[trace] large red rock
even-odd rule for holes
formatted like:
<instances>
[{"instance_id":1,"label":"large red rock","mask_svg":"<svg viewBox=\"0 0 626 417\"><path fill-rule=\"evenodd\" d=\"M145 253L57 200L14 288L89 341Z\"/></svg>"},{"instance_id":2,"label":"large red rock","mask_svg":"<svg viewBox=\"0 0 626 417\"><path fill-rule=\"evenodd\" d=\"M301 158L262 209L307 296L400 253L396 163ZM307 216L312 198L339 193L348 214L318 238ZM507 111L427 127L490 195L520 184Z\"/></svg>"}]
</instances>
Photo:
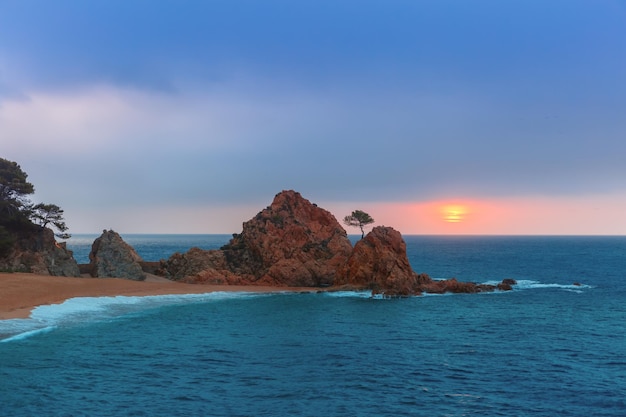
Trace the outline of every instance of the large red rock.
<instances>
[{"instance_id":1,"label":"large red rock","mask_svg":"<svg viewBox=\"0 0 626 417\"><path fill-rule=\"evenodd\" d=\"M164 267L171 277L189 282L227 283L287 286L326 286L334 284L336 270L346 262L352 250L352 246L345 231L331 213L317 206L294 191L284 191L276 195L271 205L257 214L254 218L244 223L242 233L234 235L230 242L218 251L204 251L196 249L174 259L170 258Z\"/></svg>"},{"instance_id":2,"label":"large red rock","mask_svg":"<svg viewBox=\"0 0 626 417\"><path fill-rule=\"evenodd\" d=\"M402 296L413 295L421 293L421 285L432 281L426 274L416 274L409 263L406 252L406 244L399 232L389 227L377 226L355 245L354 249L348 260L337 272L336 285L346 285L357 288L370 288L375 293L381 293L388 296Z\"/></svg>"},{"instance_id":3,"label":"large red rock","mask_svg":"<svg viewBox=\"0 0 626 417\"><path fill-rule=\"evenodd\" d=\"M331 286L358 289L368 289L391 297L415 295L425 292L441 293L448 292L470 292L492 291L496 287L472 283L460 282L456 280L435 281L425 274L416 274L409 263L406 252L406 244L399 232L389 227L376 227L352 248L345 231L331 213L318 207L294 191L284 191L276 195L271 205L243 224L242 234L234 234L230 242L219 250L205 250L194 248L184 254L175 254L162 264L161 274L173 279L196 283L245 285L254 284L273 286ZM503 285L499 289L508 289Z\"/></svg>"},{"instance_id":4,"label":"large red rock","mask_svg":"<svg viewBox=\"0 0 626 417\"><path fill-rule=\"evenodd\" d=\"M345 265L338 270L335 285L346 286L353 288L368 288L377 293L390 297L417 295L423 293L473 293L494 291L496 288L502 290L510 290L511 286L504 282L496 286L469 282L460 282L454 278L446 280L433 280L426 274L416 274L409 263L406 252L406 245L400 233L392 228L379 226L374 228L371 232L356 244L353 251Z\"/></svg>"}]
</instances>

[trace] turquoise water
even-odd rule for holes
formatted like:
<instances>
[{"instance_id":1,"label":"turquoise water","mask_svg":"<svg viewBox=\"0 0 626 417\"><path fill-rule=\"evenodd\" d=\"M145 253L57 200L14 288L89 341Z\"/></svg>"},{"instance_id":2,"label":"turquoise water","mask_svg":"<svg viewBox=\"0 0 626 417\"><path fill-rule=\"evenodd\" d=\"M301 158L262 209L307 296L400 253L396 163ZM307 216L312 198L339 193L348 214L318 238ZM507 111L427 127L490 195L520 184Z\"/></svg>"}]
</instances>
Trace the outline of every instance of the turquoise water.
<instances>
[{"instance_id":1,"label":"turquoise water","mask_svg":"<svg viewBox=\"0 0 626 417\"><path fill-rule=\"evenodd\" d=\"M60 306L40 307L30 320L9 320L0 324L4 341L0 346L0 416L274 416L278 415L329 416L626 416L626 237L455 237L407 236L408 255L414 268L437 277L489 282L512 276L521 282L514 291L487 294L426 296L395 300L373 299L362 293L253 295L224 293L184 296L74 299Z\"/></svg>"}]
</instances>

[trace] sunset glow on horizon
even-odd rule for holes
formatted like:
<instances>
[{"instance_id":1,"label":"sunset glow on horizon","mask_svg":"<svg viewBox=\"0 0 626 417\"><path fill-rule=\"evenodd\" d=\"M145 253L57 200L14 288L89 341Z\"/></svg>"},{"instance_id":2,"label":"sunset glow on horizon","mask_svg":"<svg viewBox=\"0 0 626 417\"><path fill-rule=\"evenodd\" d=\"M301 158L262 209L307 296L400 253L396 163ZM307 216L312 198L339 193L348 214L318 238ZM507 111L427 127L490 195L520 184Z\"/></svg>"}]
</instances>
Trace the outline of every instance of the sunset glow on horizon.
<instances>
[{"instance_id":1,"label":"sunset glow on horizon","mask_svg":"<svg viewBox=\"0 0 626 417\"><path fill-rule=\"evenodd\" d=\"M327 208L337 217L349 213L349 209L359 208L369 213L377 222L372 226L381 225L393 227L403 234L450 235L525 235L533 234L554 235L626 235L626 227L623 222L615 222L614 219L621 218L626 202L626 195L599 195L582 202L572 197L514 197L495 199L491 198L477 199L449 199L420 202L372 203L346 203L339 205L329 203Z\"/></svg>"},{"instance_id":2,"label":"sunset glow on horizon","mask_svg":"<svg viewBox=\"0 0 626 417\"><path fill-rule=\"evenodd\" d=\"M444 221L450 223L459 223L465 220L465 216L467 213L467 208L462 205L446 205L441 208Z\"/></svg>"},{"instance_id":3,"label":"sunset glow on horizon","mask_svg":"<svg viewBox=\"0 0 626 417\"><path fill-rule=\"evenodd\" d=\"M261 2L159 1L147 14L144 2L71 0L58 2L0 2L0 157L19 163L37 189L34 200L61 205L71 233L93 233L109 227L125 233L234 233L282 190L295 190L341 219L357 208L370 213L378 225L389 225L406 234L626 234L626 140L626 120L620 111L625 102L626 7L621 0L561 2L423 2L417 1L361 2L356 13L353 2Z\"/></svg>"},{"instance_id":4,"label":"sunset glow on horizon","mask_svg":"<svg viewBox=\"0 0 626 417\"><path fill-rule=\"evenodd\" d=\"M339 222L346 215L356 209L365 211L375 219L375 223L367 228L366 232L377 226L390 226L405 235L525 235L532 234L555 235L626 235L626 224L613 220L621 218L626 202L626 195L600 195L582 202L572 197L552 198L539 197L488 199L451 199L415 202L345 202L323 201L302 193L303 197L332 213ZM257 204L226 205L222 204L187 207L177 205L154 207L150 206L122 207L112 210L97 218L92 217L89 213L70 206L67 210L75 220L74 233L92 233L101 225L126 233L156 233L152 224L160 224L159 233L207 233L226 234L239 233L242 229L242 223L252 218L272 201L272 195ZM358 231L345 227L348 233L353 234Z\"/></svg>"}]
</instances>

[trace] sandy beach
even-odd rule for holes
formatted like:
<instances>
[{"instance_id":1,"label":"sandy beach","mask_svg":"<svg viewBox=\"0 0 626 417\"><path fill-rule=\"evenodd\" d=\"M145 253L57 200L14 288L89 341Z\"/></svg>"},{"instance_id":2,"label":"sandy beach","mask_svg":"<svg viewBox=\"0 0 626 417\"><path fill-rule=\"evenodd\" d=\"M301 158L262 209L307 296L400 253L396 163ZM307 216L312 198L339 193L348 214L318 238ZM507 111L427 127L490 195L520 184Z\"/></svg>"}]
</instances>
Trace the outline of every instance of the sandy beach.
<instances>
[{"instance_id":1,"label":"sandy beach","mask_svg":"<svg viewBox=\"0 0 626 417\"><path fill-rule=\"evenodd\" d=\"M179 283L156 278L150 278L145 281L134 281L116 278L77 278L45 276L26 273L0 273L0 320L18 318L28 318L32 309L38 306L61 303L68 299L78 297L127 296L142 296L176 294L190 294L207 293L219 291L244 292L317 291L317 288L247 286L209 285L187 284Z\"/></svg>"}]
</instances>

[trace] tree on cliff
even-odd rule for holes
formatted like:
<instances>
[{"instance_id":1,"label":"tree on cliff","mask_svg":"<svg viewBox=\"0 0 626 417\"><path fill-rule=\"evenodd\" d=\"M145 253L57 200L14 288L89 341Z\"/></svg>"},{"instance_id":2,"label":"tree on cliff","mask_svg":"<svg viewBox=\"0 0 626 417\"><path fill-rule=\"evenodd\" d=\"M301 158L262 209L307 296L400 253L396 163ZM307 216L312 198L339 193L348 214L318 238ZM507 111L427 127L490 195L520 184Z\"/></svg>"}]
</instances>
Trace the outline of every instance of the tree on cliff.
<instances>
[{"instance_id":1,"label":"tree on cliff","mask_svg":"<svg viewBox=\"0 0 626 417\"><path fill-rule=\"evenodd\" d=\"M64 211L58 206L54 204L47 204L41 203L34 206L30 209L30 217L43 228L49 225L53 226L60 232L55 234L58 237L62 239L67 239L72 236L67 232L68 228L65 223L63 216Z\"/></svg>"},{"instance_id":2,"label":"tree on cliff","mask_svg":"<svg viewBox=\"0 0 626 417\"><path fill-rule=\"evenodd\" d=\"M69 237L68 230L63 219L63 210L55 204L41 204L33 205L27 197L34 192L34 186L26 180L28 176L16 162L0 158L0 233L0 240L8 240L2 238L9 229L18 230L31 227L36 223L43 228L49 225L53 226L60 232L56 236L64 239Z\"/></svg>"},{"instance_id":3,"label":"tree on cliff","mask_svg":"<svg viewBox=\"0 0 626 417\"><path fill-rule=\"evenodd\" d=\"M0 158L0 223L4 223L26 217L24 209L28 207L28 201L25 196L34 193L34 186L26 180L28 176L17 163Z\"/></svg>"},{"instance_id":4,"label":"tree on cliff","mask_svg":"<svg viewBox=\"0 0 626 417\"><path fill-rule=\"evenodd\" d=\"M355 227L359 227L362 233L362 239L364 236L364 226L374 223L375 221L369 214L360 210L355 210L349 215L344 217L343 222L348 226Z\"/></svg>"}]
</instances>

